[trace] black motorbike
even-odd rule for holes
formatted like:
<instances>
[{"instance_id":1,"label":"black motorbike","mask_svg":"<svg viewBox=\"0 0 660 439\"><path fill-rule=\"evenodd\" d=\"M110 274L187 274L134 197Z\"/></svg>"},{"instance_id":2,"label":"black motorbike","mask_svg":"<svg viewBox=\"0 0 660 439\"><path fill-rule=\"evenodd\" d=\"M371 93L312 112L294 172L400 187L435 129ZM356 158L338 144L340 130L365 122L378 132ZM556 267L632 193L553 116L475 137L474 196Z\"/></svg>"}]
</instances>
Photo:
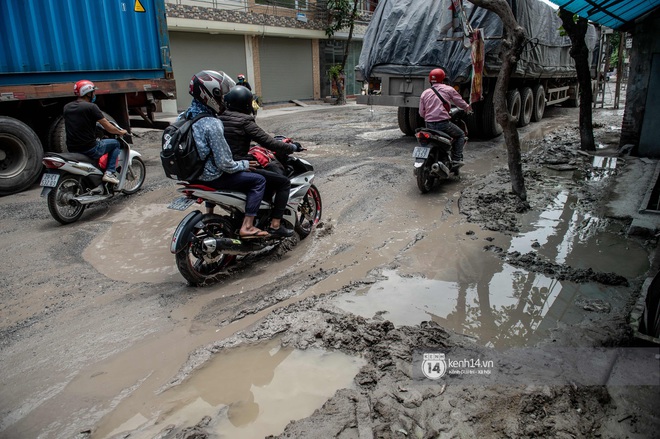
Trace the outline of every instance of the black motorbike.
<instances>
[{"instance_id":1,"label":"black motorbike","mask_svg":"<svg viewBox=\"0 0 660 439\"><path fill-rule=\"evenodd\" d=\"M415 135L419 145L414 148L413 155L415 159L414 168L414 172L419 190L423 193L429 192L437 182L459 175L458 169L454 168L454 164L451 157L451 151L452 137L443 132L427 128L418 128ZM466 137L465 146L467 145L467 126L464 120L467 114L465 111L457 108L452 108L450 112L452 122L464 131Z\"/></svg>"}]
</instances>

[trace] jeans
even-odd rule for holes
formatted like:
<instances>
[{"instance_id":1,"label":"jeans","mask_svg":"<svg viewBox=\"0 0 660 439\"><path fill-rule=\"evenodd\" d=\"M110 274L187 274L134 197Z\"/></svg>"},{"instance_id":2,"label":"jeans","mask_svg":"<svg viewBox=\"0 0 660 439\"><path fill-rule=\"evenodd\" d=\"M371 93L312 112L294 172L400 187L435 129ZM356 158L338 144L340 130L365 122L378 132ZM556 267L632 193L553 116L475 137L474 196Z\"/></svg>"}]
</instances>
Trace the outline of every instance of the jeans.
<instances>
[{"instance_id":1,"label":"jeans","mask_svg":"<svg viewBox=\"0 0 660 439\"><path fill-rule=\"evenodd\" d=\"M216 179L209 181L199 181L197 182L216 189L227 190L233 190L246 193L246 199L245 216L256 216L265 191L266 184L266 180L263 176L254 172L240 171L235 173L230 173L224 172Z\"/></svg>"},{"instance_id":2,"label":"jeans","mask_svg":"<svg viewBox=\"0 0 660 439\"><path fill-rule=\"evenodd\" d=\"M106 172L110 172L114 173L116 170L116 165L120 152L120 142L116 139L104 139L97 141L96 146L87 151L83 152L84 155L97 160L107 153L108 157Z\"/></svg>"},{"instance_id":3,"label":"jeans","mask_svg":"<svg viewBox=\"0 0 660 439\"><path fill-rule=\"evenodd\" d=\"M452 147L452 161L463 161L463 150L465 142L465 134L459 127L448 120L439 122L426 122L426 127L432 129L444 132L453 138Z\"/></svg>"},{"instance_id":4,"label":"jeans","mask_svg":"<svg viewBox=\"0 0 660 439\"><path fill-rule=\"evenodd\" d=\"M255 172L265 177L266 181L266 186L268 193L268 197L273 192L275 193L273 205L272 218L278 219L282 219L285 211L289 196L290 188L291 187L289 178L281 174L264 169L257 169Z\"/></svg>"}]
</instances>

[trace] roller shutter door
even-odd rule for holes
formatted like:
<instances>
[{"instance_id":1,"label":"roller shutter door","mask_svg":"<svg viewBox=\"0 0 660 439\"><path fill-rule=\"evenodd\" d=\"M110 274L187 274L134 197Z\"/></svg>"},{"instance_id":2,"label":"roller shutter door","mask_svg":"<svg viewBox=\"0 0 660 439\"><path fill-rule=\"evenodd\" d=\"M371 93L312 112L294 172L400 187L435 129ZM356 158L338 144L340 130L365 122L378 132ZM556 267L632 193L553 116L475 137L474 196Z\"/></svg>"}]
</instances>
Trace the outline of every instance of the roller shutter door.
<instances>
[{"instance_id":1,"label":"roller shutter door","mask_svg":"<svg viewBox=\"0 0 660 439\"><path fill-rule=\"evenodd\" d=\"M191 98L188 92L190 78L196 73L204 69L221 70L231 75L234 80L239 73L246 73L245 41L243 35L228 35L222 34L216 35L188 32L170 32L171 55L177 94L177 106L180 111L190 106Z\"/></svg>"},{"instance_id":2,"label":"roller shutter door","mask_svg":"<svg viewBox=\"0 0 660 439\"><path fill-rule=\"evenodd\" d=\"M312 46L311 40L283 38L266 38L260 41L260 63L262 91L262 99L266 102L281 102L296 99L306 100L313 99L313 69Z\"/></svg>"}]
</instances>

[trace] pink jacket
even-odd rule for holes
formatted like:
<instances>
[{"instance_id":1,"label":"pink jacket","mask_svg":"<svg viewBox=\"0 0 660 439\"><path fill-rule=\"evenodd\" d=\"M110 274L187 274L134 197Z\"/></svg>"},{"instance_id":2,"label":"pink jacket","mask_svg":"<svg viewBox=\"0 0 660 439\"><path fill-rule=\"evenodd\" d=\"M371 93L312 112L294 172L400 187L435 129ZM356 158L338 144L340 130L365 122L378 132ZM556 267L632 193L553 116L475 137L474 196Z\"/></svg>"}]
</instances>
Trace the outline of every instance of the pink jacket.
<instances>
[{"instance_id":1,"label":"pink jacket","mask_svg":"<svg viewBox=\"0 0 660 439\"><path fill-rule=\"evenodd\" d=\"M419 114L427 122L440 122L451 119L449 113L445 110L442 102L433 91L431 88L424 90L420 97ZM458 92L448 85L436 83L432 85L442 96L447 102L454 105L463 110L467 111L470 107L462 98Z\"/></svg>"}]
</instances>

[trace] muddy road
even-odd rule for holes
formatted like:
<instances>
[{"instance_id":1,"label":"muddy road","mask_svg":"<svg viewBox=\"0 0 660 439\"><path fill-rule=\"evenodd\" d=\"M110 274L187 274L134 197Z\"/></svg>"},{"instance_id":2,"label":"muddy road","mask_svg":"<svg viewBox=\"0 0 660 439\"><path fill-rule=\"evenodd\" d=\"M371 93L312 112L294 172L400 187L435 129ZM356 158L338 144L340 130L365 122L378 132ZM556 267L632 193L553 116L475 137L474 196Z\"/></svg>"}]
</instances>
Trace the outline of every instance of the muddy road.
<instances>
[{"instance_id":1,"label":"muddy road","mask_svg":"<svg viewBox=\"0 0 660 439\"><path fill-rule=\"evenodd\" d=\"M545 120L522 129L530 209L525 209L508 192L505 149L500 140L468 143L462 176L425 195L419 194L412 172L413 138L403 136L396 125L396 113L388 108L327 105L260 113L258 123L269 132L291 136L309 149L300 154L314 165L323 202L323 222L311 236L286 253L273 252L237 265L220 283L200 288L188 287L176 269L168 242L183 213L165 208L176 195L175 182L165 179L159 162L160 132L144 130L134 144L147 164L147 180L142 192L87 209L78 223L62 227L51 217L38 188L0 199L0 438L177 438L202 437L253 438L279 434L292 437L647 437L659 429L657 412L644 410L658 401L658 386L585 387L557 379L539 384L478 385L466 379L446 382L412 380L415 349L466 349L479 358L494 348L535 348L549 344L571 347L624 346L630 342L626 318L653 263L656 241L626 237L627 217L611 214L603 200L617 197L610 187L622 175L632 175L647 164L634 158L616 161L616 138L622 115L602 110L596 118L599 159L577 153L576 109L548 109ZM510 357L494 367L502 376L521 367Z\"/></svg>"}]
</instances>

